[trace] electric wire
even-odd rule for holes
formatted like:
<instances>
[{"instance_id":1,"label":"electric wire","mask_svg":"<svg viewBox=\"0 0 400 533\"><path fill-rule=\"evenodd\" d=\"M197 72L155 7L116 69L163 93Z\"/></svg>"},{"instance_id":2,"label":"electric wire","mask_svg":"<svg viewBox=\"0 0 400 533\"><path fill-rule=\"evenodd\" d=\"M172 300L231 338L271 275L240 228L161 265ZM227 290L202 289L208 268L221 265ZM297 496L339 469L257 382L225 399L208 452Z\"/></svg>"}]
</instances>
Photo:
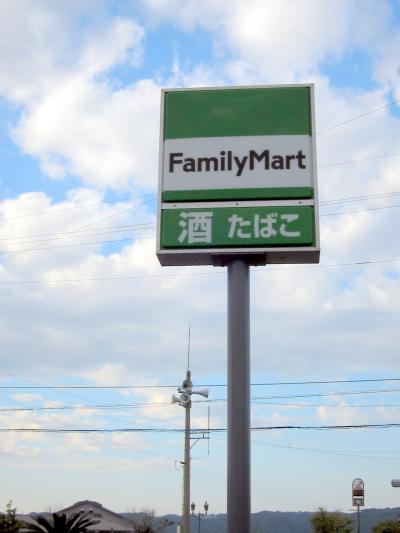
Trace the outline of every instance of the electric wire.
<instances>
[{"instance_id":1,"label":"electric wire","mask_svg":"<svg viewBox=\"0 0 400 533\"><path fill-rule=\"evenodd\" d=\"M80 283L106 281L116 281L142 279L148 279L184 277L211 276L225 275L225 270L217 271L210 270L201 272L183 272L167 274L134 275L130 276L112 276L81 278L68 278L40 280L18 280L0 281L0 286L15 285L53 284L64 283ZM268 267L268 269L255 269L254 273L267 272L271 272L293 270L304 270L356 266L362 266L378 264L393 263L400 262L400 258L393 258L391 259L369 260L365 260L341 263L321 264L301 266L277 267Z\"/></svg>"},{"instance_id":2,"label":"electric wire","mask_svg":"<svg viewBox=\"0 0 400 533\"><path fill-rule=\"evenodd\" d=\"M356 409L363 408L381 408L396 407L400 407L400 404L396 403L392 403L366 404L340 404L302 403L274 402L252 401L251 403L256 406L257 405L269 406L273 407L277 406L278 407L296 407L296 411L299 408L305 408L305 409L322 407L327 408L345 409L352 408Z\"/></svg>"},{"instance_id":3,"label":"electric wire","mask_svg":"<svg viewBox=\"0 0 400 533\"><path fill-rule=\"evenodd\" d=\"M50 237L56 235L60 235L60 237L54 237L54 241L63 238L68 238L69 234L81 233L84 229L97 224L100 222L116 216L124 211L134 209L149 202L144 202L136 206L131 206L123 210L101 219L93 222L79 229L71 231L40 235L37 236L46 236ZM331 204L352 201L361 201L370 199L387 197L400 194L397 192L365 196L335 200L320 201L319 205ZM0 221L11 220L15 218L21 218L29 216L33 216L67 210L96 205L102 205L100 204L88 204L85 206L75 206L63 209L57 210L38 212L19 216L0 219ZM352 160L341 162L320 165L319 168L324 167L333 166L364 161L372 159L396 156L400 154L395 153L370 157L357 160ZM22 238L36 237L36 235L26 236L19 236L0 238L0 242L5 240L24 239ZM145 198L150 197L152 202L156 194L132 198ZM120 201L106 201L102 203L115 203ZM86 229L86 231L93 232L93 230ZM123 226L117 226L114 228L120 228ZM106 229L114 229L112 228L103 228ZM155 227L153 225L149 227Z\"/></svg>"},{"instance_id":4,"label":"electric wire","mask_svg":"<svg viewBox=\"0 0 400 533\"><path fill-rule=\"evenodd\" d=\"M21 244L40 242L50 242L54 240L62 240L66 239L90 237L100 235L104 235L134 231L139 231L156 228L154 223L143 223L141 224L133 224L122 226L118 226L106 228L100 228L93 230L85 230L85 232L79 230L66 232L43 234L30 235L0 238L0 244L6 241L21 240L28 241ZM55 236L59 234L59 238ZM41 239L41 237L45 237L45 239ZM104 231L98 231L100 230L106 230Z\"/></svg>"},{"instance_id":5,"label":"electric wire","mask_svg":"<svg viewBox=\"0 0 400 533\"><path fill-rule=\"evenodd\" d=\"M336 216L338 215L351 214L363 213L373 211L388 209L399 207L400 207L400 204L394 204L396 205L384 206L367 208L367 209L354 210L350 211L346 211L331 213L323 214L319 214L319 217Z\"/></svg>"},{"instance_id":6,"label":"electric wire","mask_svg":"<svg viewBox=\"0 0 400 533\"><path fill-rule=\"evenodd\" d=\"M259 400L273 400L286 399L301 398L324 397L346 396L359 395L378 394L382 394L399 393L400 389L381 389L377 390L352 391L323 392L302 394L282 395L278 395L262 397L252 397L251 400L256 403ZM217 398L213 399L199 400L195 403L227 402L227 399L225 398Z\"/></svg>"},{"instance_id":7,"label":"electric wire","mask_svg":"<svg viewBox=\"0 0 400 533\"><path fill-rule=\"evenodd\" d=\"M334 167L339 166L351 164L355 164L357 163L380 159L395 157L399 157L400 153L392 153L390 154L385 154L367 157L359 159L349 160L338 162L319 165L318 166L319 169L322 168Z\"/></svg>"},{"instance_id":8,"label":"electric wire","mask_svg":"<svg viewBox=\"0 0 400 533\"><path fill-rule=\"evenodd\" d=\"M399 452L393 450L387 451L379 450L381 451L361 450L360 449L354 450L341 450L310 447L287 445L262 441L252 438L251 439L251 443L257 446L258 445L268 447L278 448L297 451L302 451L323 454L365 459L365 458L379 460L389 460L391 461L399 459ZM221 435L214 435L212 440L226 443L225 435L219 434Z\"/></svg>"},{"instance_id":9,"label":"electric wire","mask_svg":"<svg viewBox=\"0 0 400 533\"><path fill-rule=\"evenodd\" d=\"M22 250L12 250L10 254L8 253L4 256L8 257L11 255L16 255L22 253L40 251L46 251L50 250L63 248L85 246L98 245L102 245L114 243L126 242L134 240L140 240L149 238L152 239L156 236L153 235L148 235L150 236L130 237L118 239L114 239L103 241L93 241L91 242L79 243L61 244L49 247L45 246L37 248L33 248Z\"/></svg>"},{"instance_id":10,"label":"electric wire","mask_svg":"<svg viewBox=\"0 0 400 533\"><path fill-rule=\"evenodd\" d=\"M79 411L84 410L92 411L106 409L104 410L139 409L149 407L168 407L172 404L169 402L155 402L151 403L120 404L117 403L113 404L76 405L49 406L25 407L12 408L2 407L0 409L0 413L9 412L25 412L48 411L62 411L75 410Z\"/></svg>"},{"instance_id":11,"label":"electric wire","mask_svg":"<svg viewBox=\"0 0 400 533\"><path fill-rule=\"evenodd\" d=\"M375 108L363 113L350 118L341 122L337 124L316 132L318 136L326 132L333 130L351 122L358 120L364 117L374 113L388 108L399 103L400 103L400 100L395 100L391 102L389 102L389 103L379 107Z\"/></svg>"},{"instance_id":12,"label":"electric wire","mask_svg":"<svg viewBox=\"0 0 400 533\"><path fill-rule=\"evenodd\" d=\"M0 238L0 243L8 241L23 240L26 242L11 244L21 244L26 245L40 242L49 243L56 241L74 238L82 238L91 236L112 234L131 231L140 231L154 229L155 225L153 223L143 224L135 224L123 226L116 226L113 228L98 228L98 230L86 229L106 219L101 219L81 228L71 231L46 234L6 237ZM135 235L131 237L123 239L114 239L84 243L75 243L45 247L43 246L26 249L13 249L3 252L3 257L13 256L17 254L45 250L57 249L62 247L100 245L146 238L154 238L155 234L139 237ZM333 200L319 203L320 206L327 205L349 201L362 201L370 199L385 198L399 194L396 192L380 195L375 195L337 200ZM395 205L374 207L356 210L323 214L319 217L334 216L348 214L364 213L364 212L395 208L400 206L400 203ZM105 218L117 216L118 213ZM40 237L48 237L41 240ZM99 231L103 229L107 231Z\"/></svg>"},{"instance_id":13,"label":"electric wire","mask_svg":"<svg viewBox=\"0 0 400 533\"><path fill-rule=\"evenodd\" d=\"M255 444L261 446L285 449L314 453L347 457L364 459L387 460L393 461L399 459L398 452L393 451L387 452L365 451L359 452L343 450L336 450L306 447L302 446L286 445L272 443L251 439L252 444ZM383 454L381 455L375 455L377 454Z\"/></svg>"},{"instance_id":14,"label":"electric wire","mask_svg":"<svg viewBox=\"0 0 400 533\"><path fill-rule=\"evenodd\" d=\"M57 240L80 237L122 232L133 230L151 229L155 229L155 224L148 222L150 223L129 224L125 225L111 226L95 229L75 230L60 232L21 235L4 237L0 237L0 242L19 240L26 240L30 242L39 242L33 239L38 239L44 237L48 237L48 240ZM395 191L395 192L344 198L322 201L318 202L320 206L344 203L360 201L366 201L374 199L388 198L389 197L398 196L400 192Z\"/></svg>"},{"instance_id":15,"label":"electric wire","mask_svg":"<svg viewBox=\"0 0 400 533\"><path fill-rule=\"evenodd\" d=\"M98 224L115 217L125 212L142 207L150 202L154 201L154 198L149 199L151 200L143 201L136 205L129 207L107 216L96 220L88 224L79 227L74 231L81 231L86 229L90 227L98 225ZM38 251L42 250L53 249L52 247L41 247L37 248L33 248L8 252L4 252L2 257L3 259L15 256L21 253L24 253L32 251ZM104 243L86 243L89 244L107 244L103 242ZM82 243L78 243L77 246L82 245ZM53 248L59 248L59 245Z\"/></svg>"},{"instance_id":16,"label":"electric wire","mask_svg":"<svg viewBox=\"0 0 400 533\"><path fill-rule=\"evenodd\" d=\"M142 389L177 388L177 384L127 384L105 385L43 385L32 382L32 385L0 385L0 389L77 389ZM338 384L359 383L371 383L394 382L400 382L400 377L386 377L382 378L370 378L348 379L320 380L277 381L261 382L250 383L252 387L259 387L305 385ZM196 385L199 387L218 387L227 388L227 383L204 383ZM8 372L0 371L0 373L14 378L19 379L18 377ZM381 389L376 392L382 392L391 391L395 392L400 390L400 389ZM31 381L24 378L24 381Z\"/></svg>"},{"instance_id":17,"label":"electric wire","mask_svg":"<svg viewBox=\"0 0 400 533\"><path fill-rule=\"evenodd\" d=\"M327 205L331 204L352 202L361 201L365 201L373 199L378 199L383 198L400 195L400 191L393 191L393 192L368 195L349 197L342 198L331 200L319 201L319 205Z\"/></svg>"},{"instance_id":18,"label":"electric wire","mask_svg":"<svg viewBox=\"0 0 400 533\"><path fill-rule=\"evenodd\" d=\"M133 240L154 239L156 235L152 234L153 235L138 236L140 237L135 236L118 239L113 239L102 241L94 241L82 243L77 243L61 244L49 246L43 246L25 249L20 249L3 252L2 258L12 257L24 253L42 251L46 251L63 248L86 246L103 245L115 243L128 242ZM400 203L395 205L376 207L362 209L358 210L338 212L333 213L321 214L318 216L323 217L335 216L349 214L355 214L400 207ZM59 240L57 237L51 240Z\"/></svg>"},{"instance_id":19,"label":"electric wire","mask_svg":"<svg viewBox=\"0 0 400 533\"><path fill-rule=\"evenodd\" d=\"M151 452L142 448L134 453L146 455L167 460L173 460L174 458L166 455L162 456L156 453ZM119 442L112 441L112 446L115 447L128 449L132 451L132 446ZM87 399L73 393L63 391L59 391L61 394L82 400L87 401ZM127 420L109 416L100 415L101 418L105 419L114 420L126 423ZM38 408L30 408L33 410L49 410L64 409L61 407L46 407L42 408L36 407ZM109 442L106 435L97 434L97 437L102 439L107 445ZM1 374L16 378L15 374L8 372L0 371ZM12 398L7 398L7 400L15 404L21 403L17 400ZM102 404L96 404L96 406L92 405L89 410L93 410L97 405L97 408L101 408ZM22 377L24 381L36 384L38 383ZM149 426L135 422L138 425L146 428ZM19 411L26 411L26 408L15 408ZM63 423L71 428L71 425L64 421ZM0 409L0 412L11 410L6 408L5 410ZM73 406L63 406L67 409ZM67 436L74 433L72 430ZM79 410L81 407L74 407ZM159 419L153 419L159 421Z\"/></svg>"},{"instance_id":20,"label":"electric wire","mask_svg":"<svg viewBox=\"0 0 400 533\"><path fill-rule=\"evenodd\" d=\"M155 427L151 428L76 428L72 429L60 428L24 428L16 427L14 428L0 428L0 433L6 433L10 432L21 433L117 433L178 433L180 434L185 432L184 428ZM329 430L345 430L368 429L383 429L400 428L400 423L380 423L378 424L344 424L322 425L285 425L263 426L256 426L249 428L254 432L278 430L316 430L320 431ZM213 428L191 428L191 435L209 433L222 433L227 431L227 427L217 427Z\"/></svg>"},{"instance_id":21,"label":"electric wire","mask_svg":"<svg viewBox=\"0 0 400 533\"><path fill-rule=\"evenodd\" d=\"M117 403L113 404L77 405L47 406L25 407L0 407L0 413L15 412L67 411L73 410L82 411L94 411L103 409L108 410L140 409L149 407L154 408L171 406L171 402L153 402L151 403L121 404ZM264 406L279 407L289 406L299 408L314 408L319 407L341 409L345 409L352 408L356 409L363 408L377 408L400 407L399 403L391 404L344 404L330 404L300 403L266 402L251 400L251 404L255 406L260 405ZM203 403L205 402L192 400L193 404ZM0 397L9 401L12 400L0 394ZM214 400L217 402L222 400Z\"/></svg>"},{"instance_id":22,"label":"electric wire","mask_svg":"<svg viewBox=\"0 0 400 533\"><path fill-rule=\"evenodd\" d=\"M78 209L83 209L87 208L94 207L106 204L111 204L122 203L138 199L149 198L155 199L157 193L150 193L152 194L142 195L116 200L103 200L99 202L87 204L83 204L62 208L53 209L40 211L9 217L1 217L0 222L4 222L9 220L13 220L23 218L39 216L43 215L50 214Z\"/></svg>"},{"instance_id":23,"label":"electric wire","mask_svg":"<svg viewBox=\"0 0 400 533\"><path fill-rule=\"evenodd\" d=\"M61 390L57 390L60 394L78 399L85 402L88 402L88 399L76 394L69 391ZM114 416L106 415L95 415L101 418L119 422L126 423L125 419L118 418ZM41 384L36 382L25 378L22 379L27 382L32 383L34 388L45 387ZM17 377L13 373L1 371L0 373L16 378ZM145 424L135 422L140 426L147 427ZM13 403L20 403L13 399ZM99 404L96 402L97 406L102 404Z\"/></svg>"}]
</instances>

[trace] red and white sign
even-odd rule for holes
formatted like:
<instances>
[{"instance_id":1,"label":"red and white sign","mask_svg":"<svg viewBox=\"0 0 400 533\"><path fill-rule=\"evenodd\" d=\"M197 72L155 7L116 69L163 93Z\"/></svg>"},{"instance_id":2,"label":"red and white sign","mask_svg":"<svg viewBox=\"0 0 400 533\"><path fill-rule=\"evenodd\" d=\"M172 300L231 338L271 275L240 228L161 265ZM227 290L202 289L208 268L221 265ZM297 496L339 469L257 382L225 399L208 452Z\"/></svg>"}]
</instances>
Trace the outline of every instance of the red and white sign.
<instances>
[{"instance_id":1,"label":"red and white sign","mask_svg":"<svg viewBox=\"0 0 400 533\"><path fill-rule=\"evenodd\" d=\"M352 485L352 494L353 506L364 506L364 482L361 478L357 478L353 480Z\"/></svg>"}]
</instances>

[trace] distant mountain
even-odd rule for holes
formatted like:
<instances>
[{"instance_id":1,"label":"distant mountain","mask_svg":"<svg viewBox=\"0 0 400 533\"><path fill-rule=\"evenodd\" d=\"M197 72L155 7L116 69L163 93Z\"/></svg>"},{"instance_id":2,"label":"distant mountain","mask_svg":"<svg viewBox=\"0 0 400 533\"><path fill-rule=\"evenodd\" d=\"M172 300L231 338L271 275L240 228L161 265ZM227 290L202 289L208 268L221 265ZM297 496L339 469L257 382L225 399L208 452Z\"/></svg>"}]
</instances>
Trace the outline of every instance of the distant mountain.
<instances>
[{"instance_id":1,"label":"distant mountain","mask_svg":"<svg viewBox=\"0 0 400 533\"><path fill-rule=\"evenodd\" d=\"M310 522L313 513L309 512L281 512L263 511L252 515L252 533L312 533ZM360 512L361 533L371 533L372 527L382 521L387 519L394 520L400 518L400 508L386 508L384 509L366 509ZM200 528L201 533L226 533L226 514L220 514L216 515L210 514L209 516L201 518ZM167 519L175 524L163 530L166 533L176 533L176 525L180 523L180 517L176 515L166 515L158 519ZM192 517L191 533L199 533L199 527L198 516ZM357 513L344 513L345 516L351 517L354 521L354 532L356 528ZM140 513L122 513L125 517L132 518L141 514Z\"/></svg>"}]
</instances>

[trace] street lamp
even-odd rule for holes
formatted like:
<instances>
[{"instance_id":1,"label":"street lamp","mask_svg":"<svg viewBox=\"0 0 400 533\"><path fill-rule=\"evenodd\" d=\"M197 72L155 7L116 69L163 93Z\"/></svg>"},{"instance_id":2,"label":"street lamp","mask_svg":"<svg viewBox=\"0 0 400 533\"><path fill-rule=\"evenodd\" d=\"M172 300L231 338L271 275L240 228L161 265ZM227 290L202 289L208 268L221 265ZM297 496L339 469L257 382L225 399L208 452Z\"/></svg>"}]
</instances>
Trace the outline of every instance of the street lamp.
<instances>
[{"instance_id":1,"label":"street lamp","mask_svg":"<svg viewBox=\"0 0 400 533\"><path fill-rule=\"evenodd\" d=\"M202 516L206 516L208 513L209 505L207 501L205 501L204 506L205 513L201 513L200 511L197 513L198 517L198 533L201 533L201 518ZM195 510L196 506L194 502L192 502L190 508L191 506L192 515L195 516Z\"/></svg>"}]
</instances>

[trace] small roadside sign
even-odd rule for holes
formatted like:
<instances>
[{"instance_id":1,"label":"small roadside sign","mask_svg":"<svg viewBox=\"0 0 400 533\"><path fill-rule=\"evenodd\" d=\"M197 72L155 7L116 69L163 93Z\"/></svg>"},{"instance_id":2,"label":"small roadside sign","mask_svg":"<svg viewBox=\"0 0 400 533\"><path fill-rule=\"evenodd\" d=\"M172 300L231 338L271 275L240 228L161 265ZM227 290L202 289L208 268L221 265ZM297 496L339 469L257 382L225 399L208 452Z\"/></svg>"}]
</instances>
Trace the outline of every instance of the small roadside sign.
<instances>
[{"instance_id":1,"label":"small roadside sign","mask_svg":"<svg viewBox=\"0 0 400 533\"><path fill-rule=\"evenodd\" d=\"M352 500L353 506L359 507L360 506L364 506L364 482L361 478L357 478L353 480L352 485Z\"/></svg>"}]
</instances>

